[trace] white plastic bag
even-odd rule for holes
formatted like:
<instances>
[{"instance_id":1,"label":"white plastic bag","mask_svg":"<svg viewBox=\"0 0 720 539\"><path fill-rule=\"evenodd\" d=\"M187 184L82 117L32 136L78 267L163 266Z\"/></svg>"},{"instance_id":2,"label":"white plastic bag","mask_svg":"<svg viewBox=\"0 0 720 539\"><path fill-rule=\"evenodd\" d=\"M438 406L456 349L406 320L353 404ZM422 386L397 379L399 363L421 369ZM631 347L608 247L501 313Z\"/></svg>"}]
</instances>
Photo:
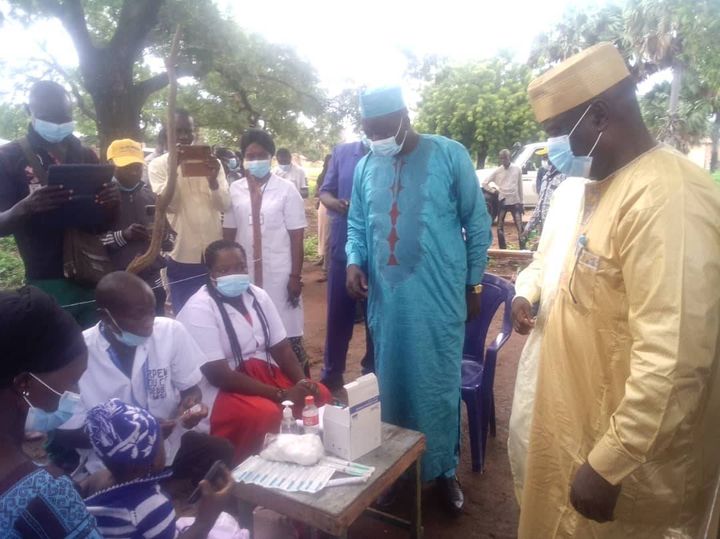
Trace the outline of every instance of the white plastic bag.
<instances>
[{"instance_id":1,"label":"white plastic bag","mask_svg":"<svg viewBox=\"0 0 720 539\"><path fill-rule=\"evenodd\" d=\"M251 539L249 531L240 527L237 521L229 513L221 513L207 537L210 539ZM176 528L178 532L182 532L191 526L195 522L195 517L182 517L177 519L176 524Z\"/></svg>"},{"instance_id":2,"label":"white plastic bag","mask_svg":"<svg viewBox=\"0 0 720 539\"><path fill-rule=\"evenodd\" d=\"M311 466L317 464L324 454L324 449L323 444L319 436L315 434L305 434L301 435L280 433L282 434L268 434L265 439L264 448L260 454L263 459L284 462L289 462L307 466Z\"/></svg>"}]
</instances>

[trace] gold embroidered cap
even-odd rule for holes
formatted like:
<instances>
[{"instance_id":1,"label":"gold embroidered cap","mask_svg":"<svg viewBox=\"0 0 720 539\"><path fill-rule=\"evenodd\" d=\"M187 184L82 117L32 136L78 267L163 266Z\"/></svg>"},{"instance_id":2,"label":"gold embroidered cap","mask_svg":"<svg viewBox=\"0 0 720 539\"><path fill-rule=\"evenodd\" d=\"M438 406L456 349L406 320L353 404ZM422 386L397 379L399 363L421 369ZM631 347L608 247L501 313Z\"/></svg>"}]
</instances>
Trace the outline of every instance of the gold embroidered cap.
<instances>
[{"instance_id":1,"label":"gold embroidered cap","mask_svg":"<svg viewBox=\"0 0 720 539\"><path fill-rule=\"evenodd\" d=\"M608 42L603 42L582 51L550 69L532 81L528 88L528 96L537 121L541 122L554 117L594 98L624 79L631 75L621 55L614 45Z\"/></svg>"}]
</instances>

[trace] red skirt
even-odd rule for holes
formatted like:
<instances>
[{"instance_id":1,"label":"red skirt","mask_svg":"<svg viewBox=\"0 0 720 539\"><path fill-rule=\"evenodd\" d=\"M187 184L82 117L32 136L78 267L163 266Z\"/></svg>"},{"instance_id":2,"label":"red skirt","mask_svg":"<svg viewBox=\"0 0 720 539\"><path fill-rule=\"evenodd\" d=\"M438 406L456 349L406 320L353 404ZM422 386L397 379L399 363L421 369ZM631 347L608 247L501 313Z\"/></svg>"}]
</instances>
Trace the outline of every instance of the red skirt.
<instances>
[{"instance_id":1,"label":"red skirt","mask_svg":"<svg viewBox=\"0 0 720 539\"><path fill-rule=\"evenodd\" d=\"M210 418L211 434L229 440L235 448L235 464L240 463L248 457L261 451L266 433L278 433L282 417L282 407L277 403L267 398L220 391L216 398ZM289 389L294 385L280 369L270 365L265 360L251 359L244 362L245 374L265 384L278 387L280 389ZM319 399L318 406L331 402L332 396L327 387L318 383ZM301 418L302 406L295 406L294 413L296 418Z\"/></svg>"}]
</instances>

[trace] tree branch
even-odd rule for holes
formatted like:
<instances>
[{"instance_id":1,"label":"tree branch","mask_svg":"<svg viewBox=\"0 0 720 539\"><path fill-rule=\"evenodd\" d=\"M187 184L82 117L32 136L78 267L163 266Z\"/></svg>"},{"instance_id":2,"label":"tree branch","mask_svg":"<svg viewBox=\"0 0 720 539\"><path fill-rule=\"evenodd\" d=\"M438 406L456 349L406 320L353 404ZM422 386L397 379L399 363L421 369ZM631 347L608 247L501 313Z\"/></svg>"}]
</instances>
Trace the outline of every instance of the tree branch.
<instances>
[{"instance_id":1,"label":"tree branch","mask_svg":"<svg viewBox=\"0 0 720 539\"><path fill-rule=\"evenodd\" d=\"M97 121L96 113L87 103L84 96L82 94L78 85L67 71L49 51L44 46L43 49L48 58L41 58L37 60L44 64L61 75L71 87L71 92L75 98L78 107L83 114L93 121Z\"/></svg>"},{"instance_id":2,"label":"tree branch","mask_svg":"<svg viewBox=\"0 0 720 539\"><path fill-rule=\"evenodd\" d=\"M62 12L62 7L59 1L55 0L38 0L38 4L45 10L55 16L59 17Z\"/></svg>"},{"instance_id":3,"label":"tree branch","mask_svg":"<svg viewBox=\"0 0 720 539\"><path fill-rule=\"evenodd\" d=\"M119 16L116 30L108 46L111 50L122 51L123 55L134 60L144 49L147 36L156 25L158 21L158 14L164 0L124 0Z\"/></svg>"},{"instance_id":4,"label":"tree branch","mask_svg":"<svg viewBox=\"0 0 720 539\"><path fill-rule=\"evenodd\" d=\"M65 0L61 5L57 2L48 0L48 2L57 5L57 15L68 32L74 43L78 54L81 66L86 61L97 51L92 42L86 22L84 9L80 0Z\"/></svg>"},{"instance_id":5,"label":"tree branch","mask_svg":"<svg viewBox=\"0 0 720 539\"><path fill-rule=\"evenodd\" d=\"M152 94L165 88L169 83L169 77L167 72L164 72L134 84L133 90L143 102ZM191 67L186 69L181 66L176 66L176 78L188 76L194 77L197 79L201 78L206 70L200 68L194 69Z\"/></svg>"},{"instance_id":6,"label":"tree branch","mask_svg":"<svg viewBox=\"0 0 720 539\"><path fill-rule=\"evenodd\" d=\"M246 90L239 88L233 95L237 101L241 103L243 110L247 111L250 117L250 121L251 127L256 127L258 119L262 116L251 105Z\"/></svg>"},{"instance_id":7,"label":"tree branch","mask_svg":"<svg viewBox=\"0 0 720 539\"><path fill-rule=\"evenodd\" d=\"M163 72L163 73L156 75L135 84L132 91L135 92L140 102L144 103L151 94L164 88L169 84L169 76L167 72Z\"/></svg>"},{"instance_id":8,"label":"tree branch","mask_svg":"<svg viewBox=\"0 0 720 539\"><path fill-rule=\"evenodd\" d=\"M257 78L277 83L290 89L299 95L304 96L314 102L319 106L322 106L322 104L317 98L317 97L298 88L288 82L270 75L258 74Z\"/></svg>"}]
</instances>

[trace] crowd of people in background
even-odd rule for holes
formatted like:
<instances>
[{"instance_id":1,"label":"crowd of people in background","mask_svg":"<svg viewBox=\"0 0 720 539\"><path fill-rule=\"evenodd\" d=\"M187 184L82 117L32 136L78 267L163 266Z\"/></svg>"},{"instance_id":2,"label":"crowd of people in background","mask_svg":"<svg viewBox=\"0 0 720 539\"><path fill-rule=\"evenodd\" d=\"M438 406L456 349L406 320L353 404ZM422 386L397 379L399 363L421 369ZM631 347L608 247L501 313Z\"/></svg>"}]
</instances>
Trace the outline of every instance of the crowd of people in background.
<instances>
[{"instance_id":1,"label":"crowd of people in background","mask_svg":"<svg viewBox=\"0 0 720 539\"><path fill-rule=\"evenodd\" d=\"M600 44L574 56L534 80L528 90L530 104L549 137L538 185L539 200L525 228L522 172L506 149L499 153L500 166L481 184L465 147L443 136L416 133L399 86L367 89L358 97L364 140L337 145L326 159L317 187L322 262L327 276L327 320L322 373L314 382L304 342L303 272L308 182L305 172L265 129L247 129L240 138L239 151L197 145L195 121L186 109L175 110L178 169L173 188L164 126L153 154L145 157L141 142L127 138L112 141L103 156L112 165L111 176L84 202L97 216L92 225L67 224L49 217L79 196L71 186L47 182L53 164L99 165L99 157L73 135L72 106L66 90L53 82L39 81L30 90L28 135L0 148L0 236L14 235L25 268L27 287L0 293L0 401L7 412L0 420L0 530L8 537L205 537L230 504L232 480L227 470L260 450L266 434L279 431L282 402L291 401L297 418L308 396L320 405L332 402L343 386L349 344L359 312L365 321L366 345L361 371L378 376L384 421L425 434L422 480L434 483L449 514L460 515L467 503L458 477L462 364L466 323L481 313L485 272L493 233L484 190L497 198L499 248L507 248L504 221L510 212L523 250L533 231L542 232L533 262L518 276L511 310L514 330L530 336L520 358L508 447L520 512L519 537L692 537L706 508L719 465L720 353L720 195L705 172L652 138L643 123L629 70L614 45ZM194 524L178 533L172 503L163 491L171 477L200 487L200 507ZM126 270L149 246L156 226L166 229L159 254L137 275ZM39 467L24 454L24 442L42 435L51 465ZM397 497L397 483L375 502L385 508ZM225 465L214 484L203 479L217 461ZM170 189L175 192L159 216L156 209Z\"/></svg>"}]
</instances>

